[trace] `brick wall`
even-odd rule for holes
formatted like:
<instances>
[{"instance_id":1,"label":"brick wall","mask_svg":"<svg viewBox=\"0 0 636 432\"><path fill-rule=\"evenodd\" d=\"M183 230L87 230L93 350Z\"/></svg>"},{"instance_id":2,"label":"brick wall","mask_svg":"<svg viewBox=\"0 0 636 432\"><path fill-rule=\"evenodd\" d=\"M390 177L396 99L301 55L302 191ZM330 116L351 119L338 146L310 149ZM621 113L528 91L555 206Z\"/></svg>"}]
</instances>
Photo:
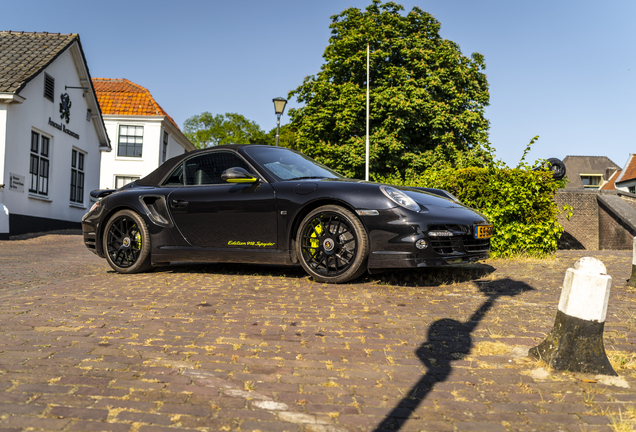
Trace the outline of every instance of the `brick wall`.
<instances>
[{"instance_id":1,"label":"brick wall","mask_svg":"<svg viewBox=\"0 0 636 432\"><path fill-rule=\"evenodd\" d=\"M559 242L559 249L574 249L599 250L599 208L595 191L575 190L560 189L556 195L555 200L560 209L565 204L569 204L573 209L573 214L568 222L566 212L560 214L558 218L559 223L563 226L565 231Z\"/></svg>"},{"instance_id":2,"label":"brick wall","mask_svg":"<svg viewBox=\"0 0 636 432\"><path fill-rule=\"evenodd\" d=\"M636 210L636 195L620 191L601 191L566 189L560 189L554 199L561 209L562 204L568 204L573 207L573 214L568 222L566 213L562 213L558 218L559 223L564 227L564 233L559 241L559 249L614 250L631 250L633 246L633 240L636 232L619 219L601 203L597 199L599 193L617 195L626 203Z\"/></svg>"},{"instance_id":3,"label":"brick wall","mask_svg":"<svg viewBox=\"0 0 636 432\"><path fill-rule=\"evenodd\" d=\"M617 220L615 218L612 214L608 212L604 205L600 202L599 209L599 249L604 250L632 250L634 235L630 233L626 227Z\"/></svg>"}]
</instances>

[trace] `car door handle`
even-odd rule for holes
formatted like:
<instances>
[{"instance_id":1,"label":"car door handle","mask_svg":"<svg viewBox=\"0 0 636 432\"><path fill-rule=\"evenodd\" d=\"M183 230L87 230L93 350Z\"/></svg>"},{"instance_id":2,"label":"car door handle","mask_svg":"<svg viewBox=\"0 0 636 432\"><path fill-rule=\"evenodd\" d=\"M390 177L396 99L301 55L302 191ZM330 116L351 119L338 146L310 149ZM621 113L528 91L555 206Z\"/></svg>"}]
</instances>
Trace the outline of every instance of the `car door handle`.
<instances>
[{"instance_id":1,"label":"car door handle","mask_svg":"<svg viewBox=\"0 0 636 432\"><path fill-rule=\"evenodd\" d=\"M188 201L184 200L174 199L171 202L171 207L174 208L184 208L188 206Z\"/></svg>"}]
</instances>

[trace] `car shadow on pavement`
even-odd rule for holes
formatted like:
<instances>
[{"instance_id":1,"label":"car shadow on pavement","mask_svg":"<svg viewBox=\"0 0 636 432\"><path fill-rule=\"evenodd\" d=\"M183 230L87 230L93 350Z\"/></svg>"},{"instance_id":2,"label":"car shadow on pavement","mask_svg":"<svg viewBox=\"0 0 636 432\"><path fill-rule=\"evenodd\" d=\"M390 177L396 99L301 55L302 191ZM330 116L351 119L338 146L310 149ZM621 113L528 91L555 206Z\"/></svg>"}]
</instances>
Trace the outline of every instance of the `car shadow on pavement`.
<instances>
[{"instance_id":1,"label":"car shadow on pavement","mask_svg":"<svg viewBox=\"0 0 636 432\"><path fill-rule=\"evenodd\" d=\"M176 262L167 266L154 268L154 272L166 272L204 274L243 276L262 276L283 277L295 279L308 278L307 274L300 265L286 266L267 264L224 263L202 263Z\"/></svg>"},{"instance_id":2,"label":"car shadow on pavement","mask_svg":"<svg viewBox=\"0 0 636 432\"><path fill-rule=\"evenodd\" d=\"M471 334L499 298L506 296L513 297L534 289L526 283L506 278L492 282L478 282L481 291L487 298L465 323L449 318L440 319L432 323L428 330L427 339L416 351L418 357L426 367L427 371L385 418L374 430L374 432L394 431L400 430L421 403L433 389L436 383L445 381L450 375L452 371L451 361L463 358L468 355L473 347Z\"/></svg>"},{"instance_id":3,"label":"car shadow on pavement","mask_svg":"<svg viewBox=\"0 0 636 432\"><path fill-rule=\"evenodd\" d=\"M369 282L375 281L377 283L385 285L397 285L405 287L422 287L446 285L471 281L475 281L485 277L496 271L493 266L481 263L470 263L472 264L452 265L437 267L399 270L393 270L378 274L372 275L368 275L363 279Z\"/></svg>"},{"instance_id":4,"label":"car shadow on pavement","mask_svg":"<svg viewBox=\"0 0 636 432\"><path fill-rule=\"evenodd\" d=\"M415 287L434 286L478 280L494 272L495 268L489 265L480 263L463 264L431 268L394 270L379 274L367 274L351 282L355 284L360 283L369 283L385 285L398 285L404 287ZM180 263L172 263L168 266L155 268L154 272L169 272L248 276L267 276L299 279L310 278L300 265L286 266L262 264L226 263Z\"/></svg>"}]
</instances>

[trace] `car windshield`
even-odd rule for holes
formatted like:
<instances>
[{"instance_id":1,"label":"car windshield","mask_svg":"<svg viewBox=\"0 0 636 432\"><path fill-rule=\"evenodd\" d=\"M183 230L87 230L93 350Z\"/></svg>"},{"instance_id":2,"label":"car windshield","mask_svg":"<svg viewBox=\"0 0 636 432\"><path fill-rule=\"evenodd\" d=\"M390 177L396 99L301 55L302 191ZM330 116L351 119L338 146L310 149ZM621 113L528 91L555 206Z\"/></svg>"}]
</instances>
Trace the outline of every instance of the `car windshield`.
<instances>
[{"instance_id":1,"label":"car windshield","mask_svg":"<svg viewBox=\"0 0 636 432\"><path fill-rule=\"evenodd\" d=\"M344 178L343 176L327 167L300 153L288 149L277 147L253 147L249 146L244 148L246 153L257 162L275 178L278 180L292 180L322 178Z\"/></svg>"}]
</instances>

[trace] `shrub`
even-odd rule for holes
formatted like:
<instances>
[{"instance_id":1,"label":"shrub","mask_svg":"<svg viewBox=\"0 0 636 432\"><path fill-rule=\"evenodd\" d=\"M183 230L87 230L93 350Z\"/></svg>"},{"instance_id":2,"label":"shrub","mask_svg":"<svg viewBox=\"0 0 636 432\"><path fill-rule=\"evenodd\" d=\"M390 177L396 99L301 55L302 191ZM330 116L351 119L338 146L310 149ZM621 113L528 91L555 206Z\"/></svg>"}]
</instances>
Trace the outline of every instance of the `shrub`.
<instances>
[{"instance_id":1,"label":"shrub","mask_svg":"<svg viewBox=\"0 0 636 432\"><path fill-rule=\"evenodd\" d=\"M447 190L457 197L462 203L481 212L495 225L495 235L492 240L492 257L521 255L544 256L557 250L557 242L563 232L563 227L557 222L557 215L561 212L554 200L557 189L562 186L560 181L554 181L550 170L533 170L531 166L523 163L523 159L518 168L510 168L499 162L487 162L485 166L471 166L470 162L459 168L444 163L420 173L410 170L403 176L397 174L387 177L375 177L376 181L397 185L438 188ZM534 165L541 165L540 160Z\"/></svg>"}]
</instances>

